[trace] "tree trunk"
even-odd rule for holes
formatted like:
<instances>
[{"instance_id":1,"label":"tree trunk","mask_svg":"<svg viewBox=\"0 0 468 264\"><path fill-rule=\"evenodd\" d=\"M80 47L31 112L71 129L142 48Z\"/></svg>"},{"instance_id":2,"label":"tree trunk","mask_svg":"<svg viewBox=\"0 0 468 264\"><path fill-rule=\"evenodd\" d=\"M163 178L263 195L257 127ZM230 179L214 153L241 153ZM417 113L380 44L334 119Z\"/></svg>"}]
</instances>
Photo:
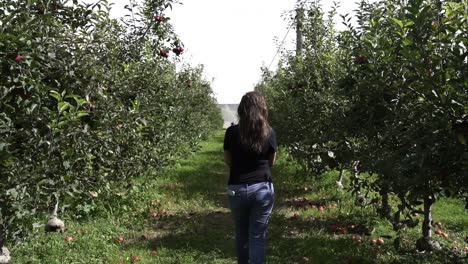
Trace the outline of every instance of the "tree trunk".
<instances>
[{"instance_id":1,"label":"tree trunk","mask_svg":"<svg viewBox=\"0 0 468 264\"><path fill-rule=\"evenodd\" d=\"M424 220L422 226L422 233L423 237L422 237L416 241L416 248L420 251L429 251L440 250L441 248L440 244L436 241L432 239L432 214L431 209L432 205L435 201L434 196L427 196L424 200Z\"/></svg>"},{"instance_id":2,"label":"tree trunk","mask_svg":"<svg viewBox=\"0 0 468 264\"><path fill-rule=\"evenodd\" d=\"M382 217L384 217L388 219L390 218L391 207L388 201L388 193L387 189L383 189L379 192L382 198L382 203L380 208L378 211Z\"/></svg>"},{"instance_id":3,"label":"tree trunk","mask_svg":"<svg viewBox=\"0 0 468 264\"><path fill-rule=\"evenodd\" d=\"M338 180L336 182L339 188L343 188L342 179L343 179L344 171L344 167L345 166L341 165L340 170L339 177L338 175Z\"/></svg>"},{"instance_id":4,"label":"tree trunk","mask_svg":"<svg viewBox=\"0 0 468 264\"><path fill-rule=\"evenodd\" d=\"M424 199L424 220L422 226L422 234L424 238L431 238L432 236L432 205L434 202L433 196L429 196Z\"/></svg>"}]
</instances>

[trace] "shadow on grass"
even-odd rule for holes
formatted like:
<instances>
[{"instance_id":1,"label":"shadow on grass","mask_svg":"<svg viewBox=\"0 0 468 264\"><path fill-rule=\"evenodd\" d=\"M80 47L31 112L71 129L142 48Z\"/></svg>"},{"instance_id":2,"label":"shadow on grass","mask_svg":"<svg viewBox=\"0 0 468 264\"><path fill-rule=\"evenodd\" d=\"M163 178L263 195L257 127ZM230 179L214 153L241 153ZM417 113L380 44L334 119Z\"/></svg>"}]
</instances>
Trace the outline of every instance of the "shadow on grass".
<instances>
[{"instance_id":1,"label":"shadow on grass","mask_svg":"<svg viewBox=\"0 0 468 264\"><path fill-rule=\"evenodd\" d=\"M374 258L367 247L352 241L349 237L335 236L324 231L322 227L340 220L336 219L315 220L305 219L292 219L273 213L268 229L266 248L267 263L304 263L303 258L308 258L311 263L344 263L345 259L349 263L373 263ZM235 262L234 237L234 228L230 212L224 209L205 213L199 212L193 212L168 216L158 220L153 226L154 233L149 235L140 241L136 241L126 246L149 250L155 250L166 248L176 252L190 251L196 256L213 255L213 252L217 252L217 256Z\"/></svg>"},{"instance_id":2,"label":"shadow on grass","mask_svg":"<svg viewBox=\"0 0 468 264\"><path fill-rule=\"evenodd\" d=\"M135 240L129 247L157 250L162 247L175 252L189 252L201 263L208 263L205 256L213 256L213 263L219 258L235 263L234 236L234 227L227 205L225 190L228 174L228 167L224 164L222 146L223 136L219 134L190 159L180 162L182 166L170 175L169 185L174 183L175 188L170 189L171 196L184 200L187 208L158 220L146 229L152 232L148 235L144 234L144 241ZM331 225L349 227L354 224L366 222L364 214L334 215L319 216L314 218L307 216L291 218L281 214L279 209L284 207L285 198L298 197L315 192L319 195L326 189L334 188L334 174L323 184L310 187L305 191L304 184L311 184L300 172L285 161L281 161L273 168L273 173L276 191L276 205L268 229L266 249L267 263L375 263L385 258L386 263L422 263L435 256L410 253L405 256L395 256L390 240L378 247L369 245L369 238L359 227L355 230L349 229L348 234L337 234L329 230ZM201 202L211 202L213 206L205 208L191 208L190 201L193 201L194 207L200 206ZM359 235L363 242L359 243L352 239L352 235ZM335 199L329 192L327 199ZM442 258L436 263L444 263Z\"/></svg>"}]
</instances>

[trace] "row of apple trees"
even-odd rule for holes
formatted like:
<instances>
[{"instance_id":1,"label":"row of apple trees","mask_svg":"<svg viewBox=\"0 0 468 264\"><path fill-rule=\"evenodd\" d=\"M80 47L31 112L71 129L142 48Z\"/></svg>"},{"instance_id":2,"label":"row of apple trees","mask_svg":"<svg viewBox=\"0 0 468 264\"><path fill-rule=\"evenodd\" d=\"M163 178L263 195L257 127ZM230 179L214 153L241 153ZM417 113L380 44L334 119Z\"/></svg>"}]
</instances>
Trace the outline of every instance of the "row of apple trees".
<instances>
[{"instance_id":1,"label":"row of apple trees","mask_svg":"<svg viewBox=\"0 0 468 264\"><path fill-rule=\"evenodd\" d=\"M149 169L158 170L170 164L176 157L195 149L198 142L214 130L221 127L222 119L214 99L210 85L203 77L203 67L183 65L177 57L183 53L183 47L163 12L174 4L174 0L146 0L138 6L132 1L126 6L127 15L119 20L109 18L109 2L102 0L89 4L74 0L35 0L27 1L1 0L0 5L0 234L0 241L7 235L11 238L21 237L31 230L34 219L44 219L58 201L60 210L73 218L89 212L89 200L98 197L111 198L128 190L129 179L142 174Z\"/></svg>"},{"instance_id":2,"label":"row of apple trees","mask_svg":"<svg viewBox=\"0 0 468 264\"><path fill-rule=\"evenodd\" d=\"M419 225L414 213L425 214L422 226L422 238L416 243L419 250L431 250L439 247L431 238L431 207L441 195L467 198L468 180L468 69L467 61L468 48L468 22L466 1L420 0L394 0L390 1L362 1L355 17L347 15L341 16L347 30L337 31L332 20L336 7L325 15L319 4L305 5L302 24L304 39L303 49L296 55L286 51L277 69L274 73L265 69L262 80L256 87L267 95L272 122L281 140L288 148L290 153L306 168L317 173L333 169L353 171L351 190L364 201L370 193L378 193L378 199L367 199L382 205L378 211L392 223L395 231ZM389 203L389 197L397 199L398 203ZM397 238L395 245L400 245Z\"/></svg>"}]
</instances>

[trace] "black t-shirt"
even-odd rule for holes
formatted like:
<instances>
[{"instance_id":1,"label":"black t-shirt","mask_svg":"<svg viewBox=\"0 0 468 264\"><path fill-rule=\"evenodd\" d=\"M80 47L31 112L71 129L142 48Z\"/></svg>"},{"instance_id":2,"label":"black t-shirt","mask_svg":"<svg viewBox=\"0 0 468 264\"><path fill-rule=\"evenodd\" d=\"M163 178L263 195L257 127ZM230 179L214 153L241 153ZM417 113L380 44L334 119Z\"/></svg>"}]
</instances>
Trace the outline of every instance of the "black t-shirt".
<instances>
[{"instance_id":1,"label":"black t-shirt","mask_svg":"<svg viewBox=\"0 0 468 264\"><path fill-rule=\"evenodd\" d=\"M252 151L245 150L241 145L240 140L239 125L235 125L229 127L226 131L224 141L224 149L230 152L232 157L230 169L230 174L228 184L249 184L261 182L271 182L272 180L268 157L272 154L276 152L277 148L276 136L274 131L272 130L271 134L267 142L268 146L265 146L263 153L258 154Z\"/></svg>"}]
</instances>

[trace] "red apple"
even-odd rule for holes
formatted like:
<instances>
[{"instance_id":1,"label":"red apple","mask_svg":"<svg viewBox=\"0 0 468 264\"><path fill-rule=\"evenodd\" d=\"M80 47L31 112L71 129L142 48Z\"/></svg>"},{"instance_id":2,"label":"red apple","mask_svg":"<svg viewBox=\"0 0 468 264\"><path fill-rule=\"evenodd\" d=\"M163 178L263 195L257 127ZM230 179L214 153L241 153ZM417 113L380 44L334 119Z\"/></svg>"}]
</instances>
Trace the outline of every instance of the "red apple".
<instances>
[{"instance_id":1,"label":"red apple","mask_svg":"<svg viewBox=\"0 0 468 264\"><path fill-rule=\"evenodd\" d=\"M323 206L319 206L318 210L319 208L319 211L323 212L325 209Z\"/></svg>"},{"instance_id":2,"label":"red apple","mask_svg":"<svg viewBox=\"0 0 468 264\"><path fill-rule=\"evenodd\" d=\"M179 46L179 47L174 48L172 51L178 56L183 53L184 49L183 48Z\"/></svg>"},{"instance_id":3,"label":"red apple","mask_svg":"<svg viewBox=\"0 0 468 264\"><path fill-rule=\"evenodd\" d=\"M21 62L22 61L22 57L21 54L18 53L15 58L16 63L17 62Z\"/></svg>"},{"instance_id":4,"label":"red apple","mask_svg":"<svg viewBox=\"0 0 468 264\"><path fill-rule=\"evenodd\" d=\"M446 239L448 239L449 235L447 233L443 233L442 236Z\"/></svg>"},{"instance_id":5,"label":"red apple","mask_svg":"<svg viewBox=\"0 0 468 264\"><path fill-rule=\"evenodd\" d=\"M117 242L122 243L124 240L124 238L120 236L117 238Z\"/></svg>"},{"instance_id":6,"label":"red apple","mask_svg":"<svg viewBox=\"0 0 468 264\"><path fill-rule=\"evenodd\" d=\"M439 221L435 223L435 225L440 227L441 226L443 225L442 222Z\"/></svg>"},{"instance_id":7,"label":"red apple","mask_svg":"<svg viewBox=\"0 0 468 264\"><path fill-rule=\"evenodd\" d=\"M435 234L440 235L444 234L443 233L441 230L437 230L436 229Z\"/></svg>"},{"instance_id":8,"label":"red apple","mask_svg":"<svg viewBox=\"0 0 468 264\"><path fill-rule=\"evenodd\" d=\"M337 232L339 229L339 227L335 225L331 225L329 228L331 232Z\"/></svg>"},{"instance_id":9,"label":"red apple","mask_svg":"<svg viewBox=\"0 0 468 264\"><path fill-rule=\"evenodd\" d=\"M135 255L136 256L132 256L132 263L140 261L140 260L139 256Z\"/></svg>"},{"instance_id":10,"label":"red apple","mask_svg":"<svg viewBox=\"0 0 468 264\"><path fill-rule=\"evenodd\" d=\"M158 212L153 212L152 214L153 218L157 218L158 216Z\"/></svg>"},{"instance_id":11,"label":"red apple","mask_svg":"<svg viewBox=\"0 0 468 264\"><path fill-rule=\"evenodd\" d=\"M357 56L356 58L355 56L354 63L357 64L367 64L369 63L367 58L363 56Z\"/></svg>"},{"instance_id":12,"label":"red apple","mask_svg":"<svg viewBox=\"0 0 468 264\"><path fill-rule=\"evenodd\" d=\"M378 238L380 239L377 239L376 244L379 245L383 245L384 244L384 240L382 238Z\"/></svg>"},{"instance_id":13,"label":"red apple","mask_svg":"<svg viewBox=\"0 0 468 264\"><path fill-rule=\"evenodd\" d=\"M66 236L65 239L65 241L70 242L74 239L70 236Z\"/></svg>"},{"instance_id":14,"label":"red apple","mask_svg":"<svg viewBox=\"0 0 468 264\"><path fill-rule=\"evenodd\" d=\"M162 22L166 19L162 16L157 15L157 16L154 17L154 20L159 23L160 22Z\"/></svg>"},{"instance_id":15,"label":"red apple","mask_svg":"<svg viewBox=\"0 0 468 264\"><path fill-rule=\"evenodd\" d=\"M150 254L152 256L157 256L158 254L159 253L155 250L152 250Z\"/></svg>"},{"instance_id":16,"label":"red apple","mask_svg":"<svg viewBox=\"0 0 468 264\"><path fill-rule=\"evenodd\" d=\"M376 239L372 239L370 242L371 245L376 245L377 244L377 240Z\"/></svg>"},{"instance_id":17,"label":"red apple","mask_svg":"<svg viewBox=\"0 0 468 264\"><path fill-rule=\"evenodd\" d=\"M167 50L160 50L159 55L165 58L168 58L169 56L169 51Z\"/></svg>"}]
</instances>

